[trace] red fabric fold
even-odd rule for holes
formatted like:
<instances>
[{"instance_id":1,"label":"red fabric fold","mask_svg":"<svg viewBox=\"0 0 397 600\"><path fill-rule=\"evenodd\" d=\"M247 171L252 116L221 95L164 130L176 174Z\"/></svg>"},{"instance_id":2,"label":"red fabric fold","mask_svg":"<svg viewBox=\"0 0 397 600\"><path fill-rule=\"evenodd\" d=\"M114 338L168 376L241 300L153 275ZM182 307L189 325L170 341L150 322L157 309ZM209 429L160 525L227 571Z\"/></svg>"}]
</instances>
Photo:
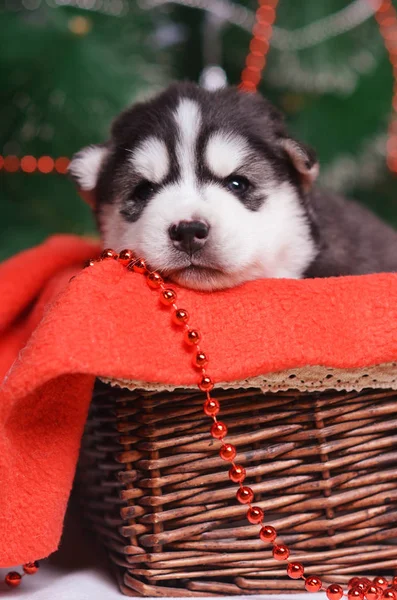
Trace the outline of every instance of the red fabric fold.
<instances>
[{"instance_id":1,"label":"red fabric fold","mask_svg":"<svg viewBox=\"0 0 397 600\"><path fill-rule=\"evenodd\" d=\"M191 350L183 343L181 330L170 322L170 310L159 303L158 294L148 288L143 277L129 272L115 261L108 260L80 272L83 261L99 252L98 245L72 236L55 236L38 247L18 255L0 266L0 371L4 376L0 396L0 566L10 566L44 557L56 549L60 538L65 509L72 484L81 437L96 375L141 381L187 385L197 382L197 374L191 366ZM395 361L397 357L397 274L380 274L369 276L297 281L291 280L265 280L249 283L234 289L210 294L181 289L176 286L179 306L187 309L191 315L191 323L203 333L202 347L210 356L210 373L216 381L230 381L309 364L343 368L361 367Z\"/></svg>"}]
</instances>

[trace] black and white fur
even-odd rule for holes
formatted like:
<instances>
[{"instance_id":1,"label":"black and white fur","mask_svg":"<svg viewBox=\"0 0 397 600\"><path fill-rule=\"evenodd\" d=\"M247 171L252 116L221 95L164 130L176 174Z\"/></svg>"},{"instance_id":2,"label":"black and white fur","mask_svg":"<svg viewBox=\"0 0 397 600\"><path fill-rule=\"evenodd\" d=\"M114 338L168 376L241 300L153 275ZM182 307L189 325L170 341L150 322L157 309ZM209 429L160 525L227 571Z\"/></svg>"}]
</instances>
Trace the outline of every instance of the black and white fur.
<instances>
[{"instance_id":1,"label":"black and white fur","mask_svg":"<svg viewBox=\"0 0 397 600\"><path fill-rule=\"evenodd\" d=\"M211 290L234 286L249 280L272 277L279 278L323 277L397 270L397 233L360 205L311 187L318 173L318 164L313 152L288 136L281 113L259 95L243 93L233 87L211 92L192 84L174 84L154 99L133 106L121 114L113 124L110 140L104 145L85 148L74 157L70 166L70 172L83 194L92 200L104 246L116 249L130 248L138 255L144 257L150 266L184 286L198 289Z\"/></svg>"}]
</instances>

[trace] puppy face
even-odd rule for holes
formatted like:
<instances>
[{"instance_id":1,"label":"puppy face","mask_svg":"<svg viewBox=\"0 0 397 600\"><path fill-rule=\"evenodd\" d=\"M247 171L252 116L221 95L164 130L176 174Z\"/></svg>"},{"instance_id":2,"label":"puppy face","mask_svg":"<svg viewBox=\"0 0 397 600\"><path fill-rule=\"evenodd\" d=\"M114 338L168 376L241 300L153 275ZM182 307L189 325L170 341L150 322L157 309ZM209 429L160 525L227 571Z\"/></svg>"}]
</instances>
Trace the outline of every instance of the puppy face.
<instances>
[{"instance_id":1,"label":"puppy face","mask_svg":"<svg viewBox=\"0 0 397 600\"><path fill-rule=\"evenodd\" d=\"M309 150L287 137L280 114L260 96L242 93L234 89L209 92L191 84L180 84L171 87L155 99L127 110L114 123L110 140L106 145L85 149L74 157L69 170L82 191L92 192L95 198L95 209L104 246L118 250L129 248L147 261L149 265L183 286L206 290L230 287L249 280L270 277L300 278L316 253L304 194L317 172L317 164Z\"/></svg>"}]
</instances>

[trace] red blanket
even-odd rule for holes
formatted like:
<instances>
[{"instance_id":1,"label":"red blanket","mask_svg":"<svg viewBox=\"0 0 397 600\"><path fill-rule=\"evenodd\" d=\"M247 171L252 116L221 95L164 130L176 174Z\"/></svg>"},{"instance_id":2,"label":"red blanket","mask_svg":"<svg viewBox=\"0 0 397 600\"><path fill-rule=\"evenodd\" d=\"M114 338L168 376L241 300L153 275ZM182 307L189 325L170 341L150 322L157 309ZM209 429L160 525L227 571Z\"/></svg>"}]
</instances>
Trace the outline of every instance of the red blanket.
<instances>
[{"instance_id":1,"label":"red blanket","mask_svg":"<svg viewBox=\"0 0 397 600\"><path fill-rule=\"evenodd\" d=\"M133 274L114 261L105 261L80 272L83 261L99 252L98 245L72 236L51 237L39 247L23 252L0 266L0 374L4 379L0 392L0 568L45 557L57 548L75 469L81 436L96 375L143 381L185 385L195 383L197 377L177 326L171 326L168 309L160 305L157 294L148 288L142 276ZM309 364L336 367L360 367L397 360L397 274L317 280L266 280L248 283L236 289L210 294L178 289L179 305L189 310L192 322L203 334L202 346L211 356L211 373L216 381L234 380Z\"/></svg>"}]
</instances>

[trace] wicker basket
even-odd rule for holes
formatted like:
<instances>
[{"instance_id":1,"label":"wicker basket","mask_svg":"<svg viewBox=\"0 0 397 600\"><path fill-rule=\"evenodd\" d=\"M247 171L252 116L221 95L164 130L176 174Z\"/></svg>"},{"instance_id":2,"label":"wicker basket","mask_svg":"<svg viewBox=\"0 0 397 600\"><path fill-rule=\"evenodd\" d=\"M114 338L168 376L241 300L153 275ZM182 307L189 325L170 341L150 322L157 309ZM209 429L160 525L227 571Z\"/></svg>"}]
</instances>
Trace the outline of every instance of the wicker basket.
<instances>
[{"instance_id":1,"label":"wicker basket","mask_svg":"<svg viewBox=\"0 0 397 600\"><path fill-rule=\"evenodd\" d=\"M227 464L218 457L219 442L211 440L209 433L210 420L202 414L203 395L191 390L158 393L114 388L98 382L84 439L80 468L81 496L87 518L102 539L116 568L121 589L126 595L165 596L239 595L302 590L302 582L287 579L284 564L274 560L266 546L258 539L258 526L250 526L244 518L246 508L235 501L236 487L228 481ZM255 491L257 504L264 509L267 521L276 527L282 539L307 567L305 572L322 576L324 582L347 582L352 575L397 575L397 391L367 389L360 392L295 392L263 393L256 389L219 390L213 394L221 400L221 414L229 428L229 440L238 447L238 461L247 467L247 481Z\"/></svg>"}]
</instances>

